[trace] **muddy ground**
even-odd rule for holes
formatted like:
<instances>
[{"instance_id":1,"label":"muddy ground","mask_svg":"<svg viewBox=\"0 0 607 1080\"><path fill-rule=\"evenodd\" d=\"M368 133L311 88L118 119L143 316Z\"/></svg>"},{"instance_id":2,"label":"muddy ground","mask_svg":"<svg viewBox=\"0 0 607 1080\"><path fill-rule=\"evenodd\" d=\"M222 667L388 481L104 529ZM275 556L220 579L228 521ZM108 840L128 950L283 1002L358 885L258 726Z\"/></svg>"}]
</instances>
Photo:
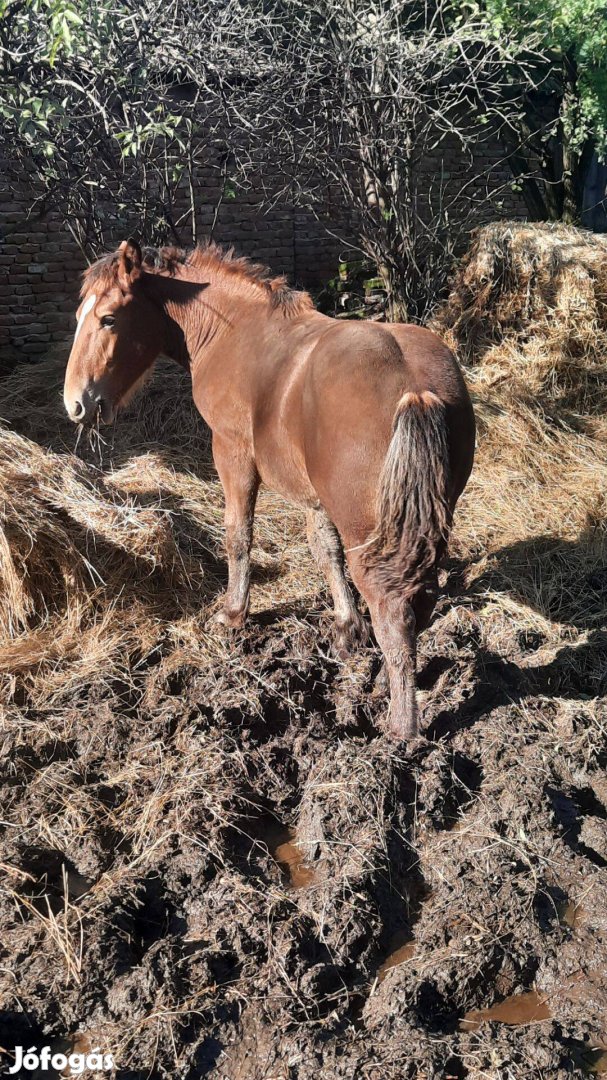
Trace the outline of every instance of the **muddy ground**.
<instances>
[{"instance_id":1,"label":"muddy ground","mask_svg":"<svg viewBox=\"0 0 607 1080\"><path fill-rule=\"evenodd\" d=\"M225 581L220 528L221 498L194 415L184 435L178 383L150 393L119 429L103 470L76 486L72 434L60 416L60 373L45 372L4 394L4 416L30 443L7 442L7 458L20 453L17 472L2 464L7 500L22 474L26 496L45 508L57 545L72 537L74 559L97 571L91 586L70 582L58 552L47 577L26 544L16 568L35 577L19 626L8 619L0 649L0 1044L5 1071L17 1046L98 1047L114 1055L119 1080L330 1080L558 1080L607 1072L607 653L603 375L598 324L552 341L556 315L508 344L500 319L493 336L502 350L468 371L479 415L479 454L475 474L460 510L435 619L419 641L423 736L414 746L394 745L380 733L387 700L373 642L345 663L332 659L328 597L305 550L303 521L277 501L262 499L254 561L253 614L247 630L219 639L205 621ZM153 559L127 550L139 520L154 538ZM552 279L537 308L565 304ZM114 514L108 477L131 501ZM126 540L111 551L113 523L127 520ZM99 506L84 530L81 502ZM528 320L529 286L518 287ZM527 398L531 367L541 374ZM557 265L549 249L546 274Z\"/></svg>"},{"instance_id":2,"label":"muddy ground","mask_svg":"<svg viewBox=\"0 0 607 1080\"><path fill-rule=\"evenodd\" d=\"M3 733L1 860L10 882L2 903L2 1002L0 1046L39 1045L79 1033L115 1053L121 1080L149 1077L283 1078L342 1077L581 1077L601 1066L600 1047L607 1038L607 803L605 710L586 700L604 689L604 634L585 645L585 674L574 678L567 644L547 663L539 639L513 633L508 655L496 655L483 642L483 590L462 588L460 566L451 564L437 618L420 642L425 741L411 750L386 741L375 727L386 705L372 646L344 666L330 659L323 596L313 612L258 613L248 631L237 635L221 668L175 671L154 681L151 659L130 687L78 696L54 718L13 707ZM517 1026L465 1016L533 989L545 1007L538 1021L536 999Z\"/></svg>"}]
</instances>

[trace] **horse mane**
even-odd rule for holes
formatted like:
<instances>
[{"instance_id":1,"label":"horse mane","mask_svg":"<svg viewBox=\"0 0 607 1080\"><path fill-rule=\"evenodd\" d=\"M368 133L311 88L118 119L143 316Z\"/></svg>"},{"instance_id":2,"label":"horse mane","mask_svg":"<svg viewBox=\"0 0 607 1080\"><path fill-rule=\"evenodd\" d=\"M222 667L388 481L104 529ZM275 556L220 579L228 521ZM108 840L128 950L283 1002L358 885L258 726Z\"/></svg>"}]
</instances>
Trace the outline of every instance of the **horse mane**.
<instances>
[{"instance_id":1,"label":"horse mane","mask_svg":"<svg viewBox=\"0 0 607 1080\"><path fill-rule=\"evenodd\" d=\"M180 268L207 271L254 285L265 291L272 308L281 310L286 317L293 317L313 308L313 303L309 293L291 288L285 276L274 276L268 267L236 254L233 247L224 248L211 240L192 249L183 249L172 246L141 248L144 272L170 276L174 276ZM101 257L84 271L81 292L82 297L94 288L105 291L113 286L116 281L120 251L115 251Z\"/></svg>"}]
</instances>

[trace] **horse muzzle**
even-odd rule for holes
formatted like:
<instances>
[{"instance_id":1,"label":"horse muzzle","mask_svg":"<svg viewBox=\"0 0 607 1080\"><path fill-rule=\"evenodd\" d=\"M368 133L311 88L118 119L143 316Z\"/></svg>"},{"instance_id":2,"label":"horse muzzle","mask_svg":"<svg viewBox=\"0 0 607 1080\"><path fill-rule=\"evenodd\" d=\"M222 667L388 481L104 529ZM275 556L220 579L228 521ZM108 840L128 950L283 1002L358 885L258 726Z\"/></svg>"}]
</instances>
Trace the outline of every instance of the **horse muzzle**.
<instances>
[{"instance_id":1,"label":"horse muzzle","mask_svg":"<svg viewBox=\"0 0 607 1080\"><path fill-rule=\"evenodd\" d=\"M114 418L114 405L95 387L87 387L79 394L75 396L64 394L64 404L69 417L75 423L85 425L91 425L97 422L108 425Z\"/></svg>"}]
</instances>

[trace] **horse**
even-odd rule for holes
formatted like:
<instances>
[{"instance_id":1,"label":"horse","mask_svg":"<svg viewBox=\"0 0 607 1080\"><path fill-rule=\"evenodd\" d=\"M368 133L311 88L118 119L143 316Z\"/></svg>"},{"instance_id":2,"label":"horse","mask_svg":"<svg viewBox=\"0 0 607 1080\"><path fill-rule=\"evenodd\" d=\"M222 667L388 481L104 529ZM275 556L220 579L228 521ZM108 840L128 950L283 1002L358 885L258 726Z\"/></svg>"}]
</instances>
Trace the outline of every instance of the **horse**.
<instances>
[{"instance_id":1,"label":"horse","mask_svg":"<svg viewBox=\"0 0 607 1080\"><path fill-rule=\"evenodd\" d=\"M472 469L475 440L474 412L456 357L434 332L416 325L338 320L316 311L309 294L289 288L285 278L213 244L186 251L174 248L146 249L130 238L84 271L76 331L65 374L64 403L69 417L76 423L109 422L147 380L160 353L174 359L191 373L193 401L212 432L212 454L225 497L225 538L229 582L216 620L228 628L241 628L249 610L251 545L256 498L261 481L306 511L308 542L333 597L335 650L341 657L367 634L345 571L367 604L375 637L384 658L391 699L381 728L396 741L410 740L419 732L416 693L416 635L428 625L438 597L438 564L445 551L454 510Z\"/></svg>"}]
</instances>

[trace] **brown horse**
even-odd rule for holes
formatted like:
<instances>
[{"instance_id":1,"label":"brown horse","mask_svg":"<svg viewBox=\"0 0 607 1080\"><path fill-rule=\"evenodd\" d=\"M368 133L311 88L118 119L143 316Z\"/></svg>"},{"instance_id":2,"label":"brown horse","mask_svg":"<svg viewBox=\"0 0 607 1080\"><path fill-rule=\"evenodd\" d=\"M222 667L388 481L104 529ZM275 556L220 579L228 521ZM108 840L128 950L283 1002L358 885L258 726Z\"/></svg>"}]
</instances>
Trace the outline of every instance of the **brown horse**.
<instances>
[{"instance_id":1,"label":"brown horse","mask_svg":"<svg viewBox=\"0 0 607 1080\"><path fill-rule=\"evenodd\" d=\"M399 740L417 733L415 677L417 632L427 626L437 598L437 563L445 549L454 507L467 481L473 463L475 424L470 400L455 357L435 334L418 326L337 321L315 311L309 295L290 290L283 279L212 245L187 253L174 249L144 250L132 239L85 271L76 335L66 371L64 402L74 422L110 421L146 378L160 352L176 360L191 372L194 402L212 431L214 460L224 491L229 581L218 620L229 627L241 627L249 607L250 553L255 503L260 480L306 510L309 545L328 581L335 607L337 649L342 653L365 629L344 573L344 548L352 580L368 604L375 635L385 659L391 694L387 730Z\"/></svg>"}]
</instances>

